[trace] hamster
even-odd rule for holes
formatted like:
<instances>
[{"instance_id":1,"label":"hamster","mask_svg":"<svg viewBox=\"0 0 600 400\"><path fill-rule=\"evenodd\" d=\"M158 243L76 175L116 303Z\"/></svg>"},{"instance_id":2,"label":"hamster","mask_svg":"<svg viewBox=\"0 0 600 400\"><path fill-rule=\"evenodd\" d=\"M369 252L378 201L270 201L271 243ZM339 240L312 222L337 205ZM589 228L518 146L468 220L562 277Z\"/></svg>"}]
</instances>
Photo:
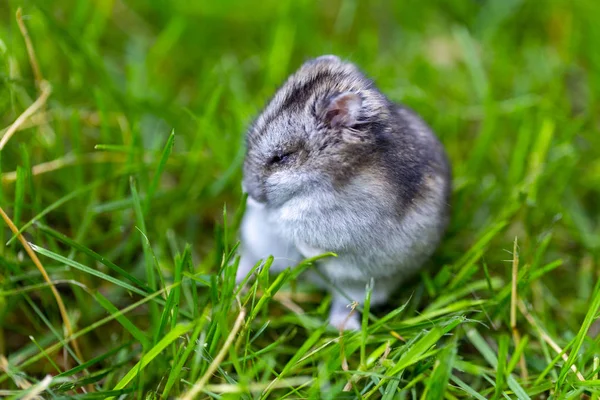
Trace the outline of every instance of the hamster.
<instances>
[{"instance_id":1,"label":"hamster","mask_svg":"<svg viewBox=\"0 0 600 400\"><path fill-rule=\"evenodd\" d=\"M348 305L354 301L363 304L366 285L373 280L372 305L385 303L402 282L419 270L438 245L448 224L451 181L451 168L443 147L427 124L412 111L391 101L353 64L328 54L304 63L279 89L247 131L242 187L248 193L246 210L241 227L241 256L236 278L239 283L245 279L256 262L271 255L275 258L270 271L277 273L305 259L331 251L338 256L318 260L319 275L313 272L315 282L329 290L333 296L328 323L340 329L355 330L360 328L358 312L350 313Z\"/></svg>"}]
</instances>

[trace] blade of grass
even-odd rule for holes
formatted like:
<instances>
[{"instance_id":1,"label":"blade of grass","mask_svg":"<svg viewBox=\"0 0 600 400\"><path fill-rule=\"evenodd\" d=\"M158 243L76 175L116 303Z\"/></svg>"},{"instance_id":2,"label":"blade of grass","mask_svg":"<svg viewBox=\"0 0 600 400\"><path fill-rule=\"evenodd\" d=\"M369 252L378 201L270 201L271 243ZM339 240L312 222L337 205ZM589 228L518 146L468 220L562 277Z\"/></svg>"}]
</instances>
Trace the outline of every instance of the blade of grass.
<instances>
[{"instance_id":1,"label":"blade of grass","mask_svg":"<svg viewBox=\"0 0 600 400\"><path fill-rule=\"evenodd\" d=\"M392 400L396 399L398 394L397 390L400 383L400 379L391 379L388 384L385 388L384 393L382 400Z\"/></svg>"},{"instance_id":2,"label":"blade of grass","mask_svg":"<svg viewBox=\"0 0 600 400\"><path fill-rule=\"evenodd\" d=\"M408 350L402 354L400 358L393 367L390 368L384 373L388 376L397 376L405 369L423 359L428 350L438 342L441 337L463 322L463 318L457 317L448 322L445 326L435 326L412 344ZM381 380L373 389L366 394L364 398L369 398L374 395L385 382L385 380Z\"/></svg>"},{"instance_id":3,"label":"blade of grass","mask_svg":"<svg viewBox=\"0 0 600 400\"><path fill-rule=\"evenodd\" d=\"M129 370L129 371L117 384L112 390L119 390L124 388L153 360L170 344L176 340L182 335L186 334L188 332L194 327L195 323L189 323L176 326L175 330L172 330L147 352L137 364ZM114 398L110 397L106 400Z\"/></svg>"},{"instance_id":4,"label":"blade of grass","mask_svg":"<svg viewBox=\"0 0 600 400\"><path fill-rule=\"evenodd\" d=\"M518 299L517 284L519 264L518 241L517 237L515 237L513 245L512 275L511 286L510 320L510 326L515 347L518 347L520 342L520 334L517 325L517 303ZM520 364L521 376L524 381L528 381L528 372L526 362L523 355L519 363ZM499 395L499 392L497 392L496 399Z\"/></svg>"},{"instance_id":5,"label":"blade of grass","mask_svg":"<svg viewBox=\"0 0 600 400\"><path fill-rule=\"evenodd\" d=\"M453 375L452 377L451 375L451 380L455 383L463 390L473 398L480 400L489 400L477 392L457 377Z\"/></svg>"},{"instance_id":6,"label":"blade of grass","mask_svg":"<svg viewBox=\"0 0 600 400\"><path fill-rule=\"evenodd\" d=\"M22 9L23 8L19 7L16 12L16 20L20 31L25 43L31 68L35 79L36 86L39 91L42 91L42 82L44 81L39 64L37 60L35 49L32 42L26 26L23 20L22 13Z\"/></svg>"},{"instance_id":7,"label":"blade of grass","mask_svg":"<svg viewBox=\"0 0 600 400\"><path fill-rule=\"evenodd\" d=\"M466 332L467 337L491 366L496 369L498 368L498 360L493 351L486 341L475 329L471 327ZM528 399L530 398L525 391L512 375L508 375L506 379L509 387L515 394L519 400Z\"/></svg>"},{"instance_id":8,"label":"blade of grass","mask_svg":"<svg viewBox=\"0 0 600 400\"><path fill-rule=\"evenodd\" d=\"M457 353L457 346L453 343L451 343L441 351L438 356L432 373L429 378L427 386L421 398L424 399L443 399L452 373Z\"/></svg>"},{"instance_id":9,"label":"blade of grass","mask_svg":"<svg viewBox=\"0 0 600 400\"><path fill-rule=\"evenodd\" d=\"M168 295L165 306L162 311L161 316L159 327L154 332L154 342L156 343L161 336L168 323L170 318L172 323L175 323L176 319L175 310L177 310L179 306L179 294L180 284ZM175 279L175 283L181 283L181 275L179 274L178 278ZM176 263L176 276L177 274L177 265Z\"/></svg>"},{"instance_id":10,"label":"blade of grass","mask_svg":"<svg viewBox=\"0 0 600 400\"><path fill-rule=\"evenodd\" d=\"M280 374L276 376L276 378L272 380L270 384L261 394L260 398L263 399L268 398L269 395L272 389L276 384L278 380L282 379L294 366L298 361L302 359L305 355L315 344L322 336L326 332L327 327L323 326L322 327L314 331L307 339L300 348L296 351L294 355L286 364L282 369Z\"/></svg>"},{"instance_id":11,"label":"blade of grass","mask_svg":"<svg viewBox=\"0 0 600 400\"><path fill-rule=\"evenodd\" d=\"M130 176L130 188L133 200L137 226L142 236L142 243L145 265L146 276L147 284L153 292L157 289L157 284L154 266L154 260L147 235L146 227L140 199L138 195L136 184L134 178ZM152 325L155 329L159 329L160 325L160 318L157 304L150 304L150 314ZM155 339L158 337L158 334L154 335Z\"/></svg>"},{"instance_id":12,"label":"blade of grass","mask_svg":"<svg viewBox=\"0 0 600 400\"><path fill-rule=\"evenodd\" d=\"M147 296L146 292L118 279L97 270L84 265L78 262L33 244L31 244L31 248L36 252L61 263L72 267L107 281L142 296Z\"/></svg>"},{"instance_id":13,"label":"blade of grass","mask_svg":"<svg viewBox=\"0 0 600 400\"><path fill-rule=\"evenodd\" d=\"M496 399L500 398L503 391L503 388L506 380L507 370L506 363L508 355L508 346L509 340L507 336L503 335L499 338L498 349L498 366L496 370L495 392L493 398Z\"/></svg>"},{"instance_id":14,"label":"blade of grass","mask_svg":"<svg viewBox=\"0 0 600 400\"><path fill-rule=\"evenodd\" d=\"M5 146L14 134L23 124L45 104L49 97L52 91L52 88L49 82L45 81L40 82L41 91L40 96L14 121L4 134L4 135L0 140L0 151L2 151Z\"/></svg>"},{"instance_id":15,"label":"blade of grass","mask_svg":"<svg viewBox=\"0 0 600 400\"><path fill-rule=\"evenodd\" d=\"M119 316L127 313L147 302L162 294L163 290L155 292L125 308L116 313L95 322L87 327L80 330L65 338L64 342L70 342L104 325ZM18 365L22 368L26 367L34 363L43 358L43 355L39 354L35 355L32 355ZM52 353L58 350L63 346L63 342L58 342L45 349L48 354ZM0 376L0 383L6 380L8 376L5 374ZM166 289L170 289L175 285L172 285Z\"/></svg>"},{"instance_id":16,"label":"blade of grass","mask_svg":"<svg viewBox=\"0 0 600 400\"><path fill-rule=\"evenodd\" d=\"M577 359L580 355L579 353L592 323L596 320L598 312L600 308L600 279L597 283L590 302L590 305L579 330L575 338L574 344L571 350L569 357L563 365L559 374L559 378L556 384L556 390L558 391L562 389L570 369L574 366Z\"/></svg>"},{"instance_id":17,"label":"blade of grass","mask_svg":"<svg viewBox=\"0 0 600 400\"><path fill-rule=\"evenodd\" d=\"M372 278L369 283L366 287L366 292L365 299L363 307L362 322L361 331L360 356L360 368L366 368L366 345L368 337L368 327L369 313L372 293L374 285L374 281Z\"/></svg>"},{"instance_id":18,"label":"blade of grass","mask_svg":"<svg viewBox=\"0 0 600 400\"><path fill-rule=\"evenodd\" d=\"M173 314L171 320L171 328L174 328L178 320L181 298L181 283L183 276L183 271L184 267L188 264L191 257L191 249L190 245L186 245L183 253L181 257L176 261L175 266L175 270L173 283L177 284L173 290L169 294L169 296L173 295L174 301L173 299L174 307Z\"/></svg>"},{"instance_id":19,"label":"blade of grass","mask_svg":"<svg viewBox=\"0 0 600 400\"><path fill-rule=\"evenodd\" d=\"M205 373L192 387L189 391L181 396L181 400L193 400L201 392L213 374L222 362L230 348L238 332L242 327L246 313L245 309L243 307L240 311L232 329L219 352L215 357Z\"/></svg>"},{"instance_id":20,"label":"blade of grass","mask_svg":"<svg viewBox=\"0 0 600 400\"><path fill-rule=\"evenodd\" d=\"M18 234L22 234L26 230L33 224L41 219L47 214L73 199L98 187L116 177L133 172L134 171L124 170L106 178L100 179L90 184L75 190L57 200L39 213L21 227L9 240L6 244L8 246L16 239Z\"/></svg>"},{"instance_id":21,"label":"blade of grass","mask_svg":"<svg viewBox=\"0 0 600 400\"><path fill-rule=\"evenodd\" d=\"M167 379L162 395L163 398L168 398L170 392L173 386L180 377L181 372L184 366L192 352L196 347L196 342L204 326L205 320L205 316L202 316L198 321L194 329L194 331L189 340L188 345L184 351L182 356L180 356L177 363L171 370Z\"/></svg>"},{"instance_id":22,"label":"blade of grass","mask_svg":"<svg viewBox=\"0 0 600 400\"><path fill-rule=\"evenodd\" d=\"M25 186L26 172L24 168L20 166L17 166L17 179L15 185L15 194L13 216L15 226L19 226L25 203Z\"/></svg>"},{"instance_id":23,"label":"blade of grass","mask_svg":"<svg viewBox=\"0 0 600 400\"><path fill-rule=\"evenodd\" d=\"M84 363L69 370L65 371L55 377L59 378L62 377L66 377L74 375L99 363L108 358L116 354L127 347L131 346L134 342L130 340L125 342L114 348Z\"/></svg>"},{"instance_id":24,"label":"blade of grass","mask_svg":"<svg viewBox=\"0 0 600 400\"><path fill-rule=\"evenodd\" d=\"M149 294L152 290L141 281L126 271L109 260L105 257L82 245L59 232L41 223L36 223L36 226L43 232L65 244L76 250L81 252L109 268L138 286Z\"/></svg>"},{"instance_id":25,"label":"blade of grass","mask_svg":"<svg viewBox=\"0 0 600 400\"><path fill-rule=\"evenodd\" d=\"M174 140L175 134L173 130L169 136L169 137L161 155L156 171L149 187L146 193L146 198L143 207L144 215L148 215L153 197L158 187L162 173L163 173L166 166L167 161L170 155L174 145Z\"/></svg>"},{"instance_id":26,"label":"blade of grass","mask_svg":"<svg viewBox=\"0 0 600 400\"><path fill-rule=\"evenodd\" d=\"M527 183L528 181L528 202L531 204L535 204L537 200L539 180L540 176L543 171L545 165L544 165L550 145L554 135L555 125L553 121L549 119L545 119L534 143L531 150L530 161L528 168Z\"/></svg>"},{"instance_id":27,"label":"blade of grass","mask_svg":"<svg viewBox=\"0 0 600 400\"><path fill-rule=\"evenodd\" d=\"M119 315L114 318L141 344L145 350L150 347L150 341L143 332L128 319L128 318L121 314L119 314L119 310L104 296L100 292L96 291L94 294L95 298L101 306L107 310L111 314Z\"/></svg>"},{"instance_id":28,"label":"blade of grass","mask_svg":"<svg viewBox=\"0 0 600 400\"><path fill-rule=\"evenodd\" d=\"M65 306L63 300L36 254L34 252L32 247L18 231L17 227L13 223L4 210L0 206L0 214L6 223L21 243L25 249L25 250L45 280L50 286L58 306L64 325L67 337L73 337L73 329ZM73 347L78 358L83 362L84 360L77 341L73 339Z\"/></svg>"},{"instance_id":29,"label":"blade of grass","mask_svg":"<svg viewBox=\"0 0 600 400\"><path fill-rule=\"evenodd\" d=\"M510 375L516 366L520 361L523 356L524 358L524 351L526 346L529 342L529 336L524 336L516 348L511 356L510 360L506 369L506 375Z\"/></svg>"},{"instance_id":30,"label":"blade of grass","mask_svg":"<svg viewBox=\"0 0 600 400\"><path fill-rule=\"evenodd\" d=\"M482 256L485 249L491 240L507 226L507 221L501 221L492 225L483 232L475 244L468 250L466 254L455 263L454 269L458 270L449 284L451 288L458 288L464 282L464 278L467 274L469 270L480 257ZM441 286L443 282L436 282L437 286Z\"/></svg>"},{"instance_id":31,"label":"blade of grass","mask_svg":"<svg viewBox=\"0 0 600 400\"><path fill-rule=\"evenodd\" d=\"M63 354L63 360L67 361L66 360L66 356L67 352L74 360L76 360L80 365L83 361L79 359L77 355L63 336L59 330L55 328L45 315L38 305L34 302L30 296L24 294L23 298L24 297L29 306L34 312L35 314L43 323L49 330L54 338L60 342L65 350ZM39 343L36 342L35 344L38 351L42 353L47 359L50 356L44 352L44 349L39 347Z\"/></svg>"}]
</instances>

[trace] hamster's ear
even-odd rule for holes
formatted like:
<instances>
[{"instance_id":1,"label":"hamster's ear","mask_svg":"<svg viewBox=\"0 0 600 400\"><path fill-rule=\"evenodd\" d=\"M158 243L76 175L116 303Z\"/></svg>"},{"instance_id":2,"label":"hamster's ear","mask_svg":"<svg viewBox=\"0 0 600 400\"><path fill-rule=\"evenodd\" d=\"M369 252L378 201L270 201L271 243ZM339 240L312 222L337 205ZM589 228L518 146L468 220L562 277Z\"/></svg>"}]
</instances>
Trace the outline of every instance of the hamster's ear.
<instances>
[{"instance_id":1,"label":"hamster's ear","mask_svg":"<svg viewBox=\"0 0 600 400\"><path fill-rule=\"evenodd\" d=\"M339 63L343 62L342 61L339 57L335 55L327 54L328 55L323 55L318 57L314 59L314 61L319 62Z\"/></svg>"},{"instance_id":2,"label":"hamster's ear","mask_svg":"<svg viewBox=\"0 0 600 400\"><path fill-rule=\"evenodd\" d=\"M362 98L357 93L349 92L345 92L326 99L323 101L322 106L318 113L322 121L331 128L346 128L351 127L359 123L362 109Z\"/></svg>"}]
</instances>

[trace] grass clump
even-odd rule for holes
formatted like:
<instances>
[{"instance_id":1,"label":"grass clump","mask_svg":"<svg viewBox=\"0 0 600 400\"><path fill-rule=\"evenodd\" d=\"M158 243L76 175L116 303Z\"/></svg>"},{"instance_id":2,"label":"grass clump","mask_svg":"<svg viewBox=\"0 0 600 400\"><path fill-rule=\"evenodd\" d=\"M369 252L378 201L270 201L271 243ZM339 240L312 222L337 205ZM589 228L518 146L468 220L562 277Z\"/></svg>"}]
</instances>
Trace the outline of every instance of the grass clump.
<instances>
[{"instance_id":1,"label":"grass clump","mask_svg":"<svg viewBox=\"0 0 600 400\"><path fill-rule=\"evenodd\" d=\"M368 3L351 1L316 4L305 2L124 2L71 0L51 3L9 0L0 4L0 132L0 206L4 212L0 252L0 396L11 398L272 398L433 398L600 398L600 286L597 273L600 260L600 119L599 3L589 0L567 3L556 0L526 1ZM295 288L295 277L316 261L312 259L274 278L263 271L244 293L234 285L236 232L243 211L240 182L244 129L279 83L306 58L332 52L359 64L391 98L413 106L433 127L446 147L454 166L453 220L444 243L416 282L405 287L386 309L365 312L362 332L340 334L325 326L329 296L306 288Z\"/></svg>"}]
</instances>

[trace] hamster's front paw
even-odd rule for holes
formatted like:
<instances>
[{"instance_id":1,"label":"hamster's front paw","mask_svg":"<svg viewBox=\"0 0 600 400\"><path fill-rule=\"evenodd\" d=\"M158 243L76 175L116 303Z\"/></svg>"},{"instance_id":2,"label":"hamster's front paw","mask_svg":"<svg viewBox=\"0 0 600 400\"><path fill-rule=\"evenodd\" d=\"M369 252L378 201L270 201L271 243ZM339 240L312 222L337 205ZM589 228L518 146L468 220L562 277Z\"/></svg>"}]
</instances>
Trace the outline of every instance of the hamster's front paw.
<instances>
[{"instance_id":1,"label":"hamster's front paw","mask_svg":"<svg viewBox=\"0 0 600 400\"><path fill-rule=\"evenodd\" d=\"M356 310L354 310L348 305L346 300L336 299L332 303L329 318L329 324L337 329L341 331L357 331L361 329L360 318L359 320L360 313Z\"/></svg>"}]
</instances>

